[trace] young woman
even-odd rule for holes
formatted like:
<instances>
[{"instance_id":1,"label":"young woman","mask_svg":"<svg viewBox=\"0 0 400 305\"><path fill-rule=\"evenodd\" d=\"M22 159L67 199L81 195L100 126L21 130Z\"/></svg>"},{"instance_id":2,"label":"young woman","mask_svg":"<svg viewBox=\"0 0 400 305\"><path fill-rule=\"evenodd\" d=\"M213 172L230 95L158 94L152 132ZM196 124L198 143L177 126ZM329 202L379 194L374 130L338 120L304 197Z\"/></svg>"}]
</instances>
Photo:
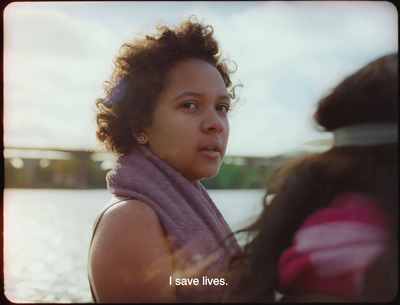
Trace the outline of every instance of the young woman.
<instances>
[{"instance_id":1,"label":"young woman","mask_svg":"<svg viewBox=\"0 0 400 305\"><path fill-rule=\"evenodd\" d=\"M389 302L398 294L398 173L398 98L397 53L375 60L340 83L331 94L321 100L315 115L316 122L327 131L334 132L334 146L325 152L301 158L286 165L278 171L267 186L266 196L274 195L269 204L264 199L265 209L259 219L247 229L256 237L245 247L243 254L232 260L232 265L239 266L243 275L231 300L271 302L276 301L275 292L283 294L282 302L322 302L326 301L347 302Z\"/></svg>"},{"instance_id":2,"label":"young woman","mask_svg":"<svg viewBox=\"0 0 400 305\"><path fill-rule=\"evenodd\" d=\"M226 265L232 253L238 251L239 247L229 227L199 181L216 175L225 154L229 133L228 111L235 96L227 63L221 59L211 26L205 26L192 18L173 29L163 26L158 27L158 33L123 45L115 62L115 69L110 81L104 83L105 97L96 101L97 136L107 149L118 156L115 166L107 176L108 188L115 197L101 212L96 221L89 256L89 278L95 302L193 302L214 300L215 296L220 296L224 285L203 285L201 277ZM192 277L189 285L176 271L188 268L209 257L213 257L207 269L196 278L201 282L196 285Z\"/></svg>"}]
</instances>

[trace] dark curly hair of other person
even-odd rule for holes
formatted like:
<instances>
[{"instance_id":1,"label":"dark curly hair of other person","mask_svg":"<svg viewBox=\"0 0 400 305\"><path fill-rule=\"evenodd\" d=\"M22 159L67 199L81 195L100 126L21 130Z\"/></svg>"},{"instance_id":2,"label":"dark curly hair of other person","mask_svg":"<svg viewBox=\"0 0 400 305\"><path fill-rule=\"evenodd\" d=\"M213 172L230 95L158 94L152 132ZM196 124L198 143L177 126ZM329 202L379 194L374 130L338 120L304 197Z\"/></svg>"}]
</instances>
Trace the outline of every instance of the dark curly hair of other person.
<instances>
[{"instance_id":1,"label":"dark curly hair of other person","mask_svg":"<svg viewBox=\"0 0 400 305\"><path fill-rule=\"evenodd\" d=\"M173 29L161 24L156 26L157 33L153 36L145 35L121 46L119 53L114 60L114 70L109 80L103 83L105 96L96 100L95 117L97 125L96 137L103 144L108 151L121 156L137 144L131 132L140 132L142 128L151 123L152 115L156 98L167 83L169 71L178 61L189 58L195 58L203 60L210 64L218 70L222 77L228 92L229 97L233 100L235 99L235 88L232 84L230 77L236 70L236 63L221 58L218 43L213 36L214 31L211 25L206 26L196 20L195 15ZM229 62L234 64L234 70L228 67Z\"/></svg>"},{"instance_id":2,"label":"dark curly hair of other person","mask_svg":"<svg viewBox=\"0 0 400 305\"><path fill-rule=\"evenodd\" d=\"M308 155L296 158L280 166L266 186L267 191L264 198L264 210L256 222L241 231L248 232L252 239L245 247L243 252L236 255L231 262L231 268L242 274L235 290L232 294L232 301L253 302L275 302L275 293L278 289L278 262L282 252L290 246L294 235L306 218L318 209L329 206L333 199L339 194L347 192L362 192L378 198L391 223L391 235L383 255L371 266L364 284L364 301L389 301L397 294L398 284L398 266L396 253L398 248L398 143L392 143L366 147L347 146L333 147L325 152ZM379 58L345 79L328 95L319 102L314 118L321 128L328 131L345 126L375 122L397 122L398 96L398 85L397 66L398 58L397 53ZM371 273L381 281L371 289Z\"/></svg>"}]
</instances>

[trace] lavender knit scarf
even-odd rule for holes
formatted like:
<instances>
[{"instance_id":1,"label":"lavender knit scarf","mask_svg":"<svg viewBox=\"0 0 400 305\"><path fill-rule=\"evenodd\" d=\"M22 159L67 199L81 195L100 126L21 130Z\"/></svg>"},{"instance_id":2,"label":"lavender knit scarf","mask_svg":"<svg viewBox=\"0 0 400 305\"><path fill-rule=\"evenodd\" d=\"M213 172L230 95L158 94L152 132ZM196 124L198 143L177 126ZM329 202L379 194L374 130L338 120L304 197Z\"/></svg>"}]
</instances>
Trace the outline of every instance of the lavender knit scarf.
<instances>
[{"instance_id":1,"label":"lavender knit scarf","mask_svg":"<svg viewBox=\"0 0 400 305\"><path fill-rule=\"evenodd\" d=\"M212 264L211 268L216 269L224 267L231 255L240 249L228 225L200 182L191 183L172 167L156 156L145 146L135 146L135 150L124 155L117 160L114 167L107 175L108 188L113 195L139 200L149 205L157 214L166 234L172 238L172 251L186 247L190 254L187 260L187 264L195 263L199 258L204 258L213 253L218 249L221 253L218 260Z\"/></svg>"}]
</instances>

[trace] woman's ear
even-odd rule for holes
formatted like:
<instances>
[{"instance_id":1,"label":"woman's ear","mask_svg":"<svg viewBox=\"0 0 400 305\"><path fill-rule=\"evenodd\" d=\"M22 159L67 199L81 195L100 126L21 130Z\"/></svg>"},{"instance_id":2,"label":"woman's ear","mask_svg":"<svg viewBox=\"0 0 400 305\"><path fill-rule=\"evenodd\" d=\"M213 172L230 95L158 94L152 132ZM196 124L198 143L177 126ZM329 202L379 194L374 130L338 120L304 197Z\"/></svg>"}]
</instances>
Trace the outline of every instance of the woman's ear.
<instances>
[{"instance_id":1,"label":"woman's ear","mask_svg":"<svg viewBox=\"0 0 400 305\"><path fill-rule=\"evenodd\" d=\"M138 144L146 144L148 143L148 139L147 134L144 129L145 128L135 127L131 126L131 132L133 136Z\"/></svg>"}]
</instances>

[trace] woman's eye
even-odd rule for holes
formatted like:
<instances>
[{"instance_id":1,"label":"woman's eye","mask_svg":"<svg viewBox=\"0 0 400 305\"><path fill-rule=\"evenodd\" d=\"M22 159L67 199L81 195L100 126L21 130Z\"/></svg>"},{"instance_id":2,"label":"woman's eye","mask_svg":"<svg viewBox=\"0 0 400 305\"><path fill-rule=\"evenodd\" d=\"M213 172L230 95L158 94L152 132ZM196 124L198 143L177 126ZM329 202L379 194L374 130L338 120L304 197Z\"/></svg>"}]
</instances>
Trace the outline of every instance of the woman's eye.
<instances>
[{"instance_id":1,"label":"woman's eye","mask_svg":"<svg viewBox=\"0 0 400 305\"><path fill-rule=\"evenodd\" d=\"M196 104L193 102L187 102L188 103L184 103L182 106L183 108L190 109L194 109L196 108Z\"/></svg>"},{"instance_id":2,"label":"woman's eye","mask_svg":"<svg viewBox=\"0 0 400 305\"><path fill-rule=\"evenodd\" d=\"M219 111L224 112L228 112L229 110L229 106L227 105L220 105L215 108Z\"/></svg>"}]
</instances>

